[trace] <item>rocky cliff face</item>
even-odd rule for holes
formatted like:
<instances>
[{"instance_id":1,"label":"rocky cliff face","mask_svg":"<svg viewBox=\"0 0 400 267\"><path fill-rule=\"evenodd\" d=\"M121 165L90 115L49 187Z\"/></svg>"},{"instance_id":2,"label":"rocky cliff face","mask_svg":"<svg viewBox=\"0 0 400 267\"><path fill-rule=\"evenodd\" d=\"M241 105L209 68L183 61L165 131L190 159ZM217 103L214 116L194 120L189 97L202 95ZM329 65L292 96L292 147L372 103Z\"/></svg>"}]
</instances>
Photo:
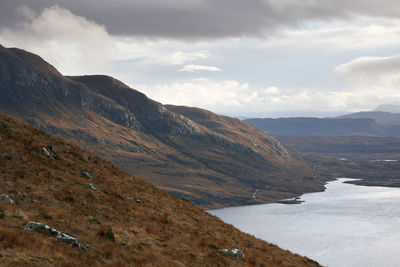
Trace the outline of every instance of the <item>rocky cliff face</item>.
<instances>
[{"instance_id":1,"label":"rocky cliff face","mask_svg":"<svg viewBox=\"0 0 400 267\"><path fill-rule=\"evenodd\" d=\"M57 70L38 56L22 50L0 47L0 111L16 116L37 127L69 139L94 152L109 159L122 168L178 196L187 197L203 207L210 207L268 202L291 197L301 193L323 189L323 181L313 178L313 174L307 163L297 153L288 151L273 138L251 126L236 119L218 115L205 110L186 107L165 106L111 77L99 75L66 77L61 75ZM269 190L261 190L257 195L257 199L252 199L252 193L256 190L267 186Z\"/></svg>"}]
</instances>

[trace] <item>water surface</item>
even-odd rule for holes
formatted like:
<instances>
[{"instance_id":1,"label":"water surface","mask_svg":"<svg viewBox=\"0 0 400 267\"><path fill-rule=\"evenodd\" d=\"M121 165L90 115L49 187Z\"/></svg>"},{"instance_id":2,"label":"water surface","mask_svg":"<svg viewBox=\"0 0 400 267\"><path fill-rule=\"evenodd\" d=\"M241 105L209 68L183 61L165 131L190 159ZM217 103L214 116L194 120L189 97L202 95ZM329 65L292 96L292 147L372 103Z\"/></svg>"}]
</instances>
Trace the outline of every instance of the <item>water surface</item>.
<instances>
[{"instance_id":1,"label":"water surface","mask_svg":"<svg viewBox=\"0 0 400 267\"><path fill-rule=\"evenodd\" d=\"M305 194L300 199L306 202L297 205L269 204L235 207L209 211L210 213L219 217L224 221L233 225L241 230L291 251L311 258L326 266L338 267L353 266L400 266L400 188L370 187L342 183L348 179L342 178L327 184L327 190L324 192Z\"/></svg>"}]
</instances>

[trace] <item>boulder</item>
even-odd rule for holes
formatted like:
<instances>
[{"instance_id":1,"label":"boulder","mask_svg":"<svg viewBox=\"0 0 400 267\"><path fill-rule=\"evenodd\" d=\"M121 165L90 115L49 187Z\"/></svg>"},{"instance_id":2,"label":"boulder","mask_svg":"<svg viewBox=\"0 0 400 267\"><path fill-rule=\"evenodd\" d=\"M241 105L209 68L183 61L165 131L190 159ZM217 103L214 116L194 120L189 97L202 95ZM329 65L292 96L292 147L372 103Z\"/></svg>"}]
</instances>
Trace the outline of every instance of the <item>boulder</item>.
<instances>
[{"instance_id":1,"label":"boulder","mask_svg":"<svg viewBox=\"0 0 400 267\"><path fill-rule=\"evenodd\" d=\"M86 179L93 179L93 177L86 171L82 171L81 173L81 177L85 178Z\"/></svg>"},{"instance_id":2,"label":"boulder","mask_svg":"<svg viewBox=\"0 0 400 267\"><path fill-rule=\"evenodd\" d=\"M219 251L223 254L227 255L240 259L244 259L244 254L241 250L234 248L236 249L220 249Z\"/></svg>"},{"instance_id":3,"label":"boulder","mask_svg":"<svg viewBox=\"0 0 400 267\"><path fill-rule=\"evenodd\" d=\"M94 191L99 191L100 189L92 184L89 184L90 188Z\"/></svg>"},{"instance_id":4,"label":"boulder","mask_svg":"<svg viewBox=\"0 0 400 267\"><path fill-rule=\"evenodd\" d=\"M46 146L48 147L47 148L51 154L55 154L53 155L57 156L57 153L54 147L50 144Z\"/></svg>"},{"instance_id":5,"label":"boulder","mask_svg":"<svg viewBox=\"0 0 400 267\"><path fill-rule=\"evenodd\" d=\"M50 159L54 160L54 158L48 150L44 147L43 146L41 150L42 154L43 154L50 158Z\"/></svg>"},{"instance_id":6,"label":"boulder","mask_svg":"<svg viewBox=\"0 0 400 267\"><path fill-rule=\"evenodd\" d=\"M30 230L43 233L46 233L57 238L70 245L78 248L83 250L87 250L88 249L86 245L81 242L77 239L73 237L63 233L47 225L40 223L32 221L25 225L24 230Z\"/></svg>"},{"instance_id":7,"label":"boulder","mask_svg":"<svg viewBox=\"0 0 400 267\"><path fill-rule=\"evenodd\" d=\"M5 194L1 194L1 198L6 201L7 201L12 204L15 204L15 201L7 195Z\"/></svg>"},{"instance_id":8,"label":"boulder","mask_svg":"<svg viewBox=\"0 0 400 267\"><path fill-rule=\"evenodd\" d=\"M136 202L140 204L143 204L143 200L142 200L138 198L131 197L127 197L127 200L131 200Z\"/></svg>"}]
</instances>

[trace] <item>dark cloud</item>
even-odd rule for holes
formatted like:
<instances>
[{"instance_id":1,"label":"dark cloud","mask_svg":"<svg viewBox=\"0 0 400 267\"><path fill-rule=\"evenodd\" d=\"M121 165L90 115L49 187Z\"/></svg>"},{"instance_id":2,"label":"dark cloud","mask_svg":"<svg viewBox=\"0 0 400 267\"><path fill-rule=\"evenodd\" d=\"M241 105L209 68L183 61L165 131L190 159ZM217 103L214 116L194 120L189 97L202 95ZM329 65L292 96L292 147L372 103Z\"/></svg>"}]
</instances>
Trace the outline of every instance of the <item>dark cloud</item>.
<instances>
[{"instance_id":1,"label":"dark cloud","mask_svg":"<svg viewBox=\"0 0 400 267\"><path fill-rule=\"evenodd\" d=\"M263 35L274 31L281 26L292 26L307 20L321 20L339 18L350 18L355 15L388 16L398 16L400 12L400 5L397 0L354 0L350 1L346 0L302 0L187 0L54 0L0 0L0 26L14 27L21 19L15 11L18 5L25 5L39 12L43 8L57 4L70 10L75 14L88 18L106 26L110 33L118 35L191 39L234 37Z\"/></svg>"}]
</instances>

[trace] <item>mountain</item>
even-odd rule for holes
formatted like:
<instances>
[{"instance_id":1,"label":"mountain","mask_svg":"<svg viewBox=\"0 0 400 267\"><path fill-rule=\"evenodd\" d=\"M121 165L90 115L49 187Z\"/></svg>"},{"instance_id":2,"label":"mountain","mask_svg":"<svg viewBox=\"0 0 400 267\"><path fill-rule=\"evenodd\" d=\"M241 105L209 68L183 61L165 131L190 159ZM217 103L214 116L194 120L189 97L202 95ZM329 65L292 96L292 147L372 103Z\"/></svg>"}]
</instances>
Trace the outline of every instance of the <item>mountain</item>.
<instances>
[{"instance_id":1,"label":"mountain","mask_svg":"<svg viewBox=\"0 0 400 267\"><path fill-rule=\"evenodd\" d=\"M340 119L344 118L361 119L371 119L375 121L376 123L384 125L400 125L400 113L393 113L381 111L367 111L363 112L360 112L348 114L336 117Z\"/></svg>"},{"instance_id":2,"label":"mountain","mask_svg":"<svg viewBox=\"0 0 400 267\"><path fill-rule=\"evenodd\" d=\"M188 201L176 198L119 169L111 163L96 156L61 138L53 136L13 118L0 114L0 259L0 266L319 266L316 262L281 249L240 231L205 212ZM241 252L231 251L238 248Z\"/></svg>"},{"instance_id":3,"label":"mountain","mask_svg":"<svg viewBox=\"0 0 400 267\"><path fill-rule=\"evenodd\" d=\"M309 118L296 117L292 118L280 118L276 119L266 118L256 118L244 120L244 121L262 130L274 135L296 135L319 136L340 136L371 135L383 136L390 133L387 129L381 125L376 123L373 119L357 118L358 119L348 118L340 118L336 119L326 118Z\"/></svg>"},{"instance_id":4,"label":"mountain","mask_svg":"<svg viewBox=\"0 0 400 267\"><path fill-rule=\"evenodd\" d=\"M112 77L102 75L66 77L38 56L20 49L0 47L0 111L19 118L39 128L67 139L111 161L126 171L172 193L176 196L188 198L202 207L216 207L270 202L295 196L305 192L324 190L324 181L312 178L313 172L306 161L296 152L287 150L275 139L252 126L237 119L217 115L205 110L187 107L165 106L149 98ZM255 199L251 197L256 189L269 188L260 191Z\"/></svg>"}]
</instances>

